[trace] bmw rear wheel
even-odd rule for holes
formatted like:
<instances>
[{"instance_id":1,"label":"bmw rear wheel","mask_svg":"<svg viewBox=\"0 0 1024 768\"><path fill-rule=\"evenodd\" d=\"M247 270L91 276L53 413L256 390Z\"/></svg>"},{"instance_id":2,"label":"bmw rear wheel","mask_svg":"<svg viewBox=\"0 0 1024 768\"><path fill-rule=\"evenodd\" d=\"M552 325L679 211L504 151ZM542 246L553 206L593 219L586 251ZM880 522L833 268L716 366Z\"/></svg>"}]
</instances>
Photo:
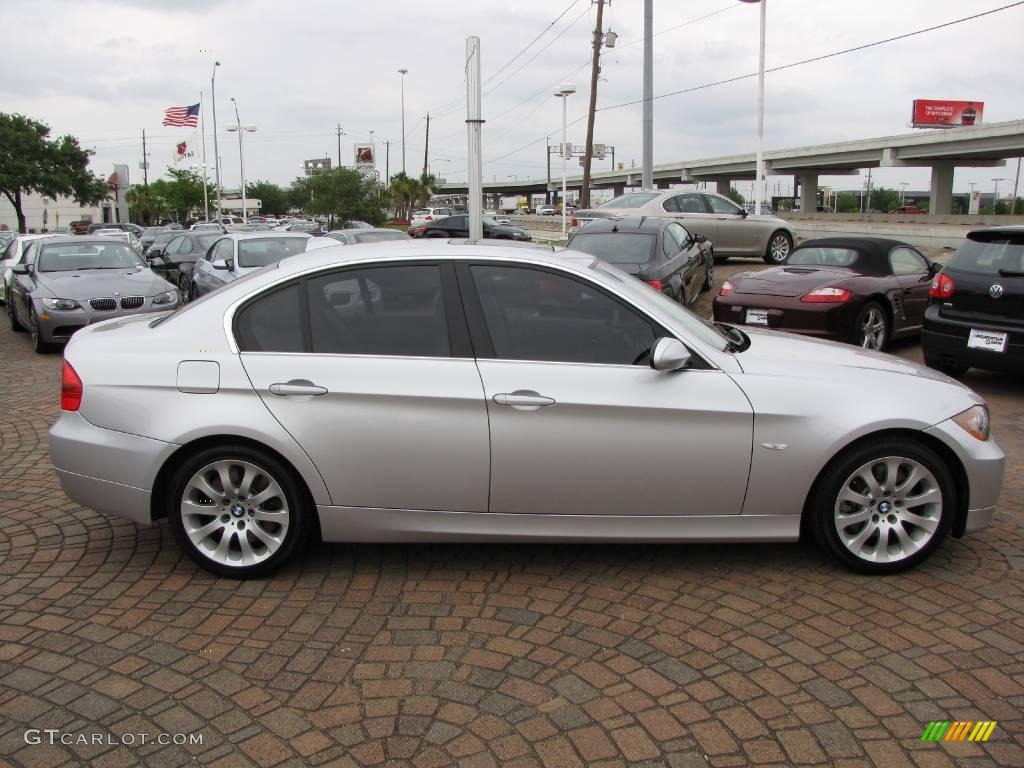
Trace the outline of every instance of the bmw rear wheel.
<instances>
[{"instance_id":1,"label":"bmw rear wheel","mask_svg":"<svg viewBox=\"0 0 1024 768\"><path fill-rule=\"evenodd\" d=\"M769 241L764 258L764 261L770 264L781 264L787 259L793 244L791 237L785 232L780 230L773 233Z\"/></svg>"},{"instance_id":2,"label":"bmw rear wheel","mask_svg":"<svg viewBox=\"0 0 1024 768\"><path fill-rule=\"evenodd\" d=\"M910 439L895 438L883 440L842 455L830 465L816 487L810 508L815 535L820 546L839 561L856 570L871 574L893 573L913 567L929 556L941 543L951 529L956 497L952 475L943 460L931 449Z\"/></svg>"},{"instance_id":3,"label":"bmw rear wheel","mask_svg":"<svg viewBox=\"0 0 1024 768\"><path fill-rule=\"evenodd\" d=\"M183 550L203 568L220 575L241 578L261 577L283 565L306 540L310 526L306 498L291 472L272 456L247 446L221 446L203 450L180 466L172 480L166 510L172 531Z\"/></svg>"}]
</instances>

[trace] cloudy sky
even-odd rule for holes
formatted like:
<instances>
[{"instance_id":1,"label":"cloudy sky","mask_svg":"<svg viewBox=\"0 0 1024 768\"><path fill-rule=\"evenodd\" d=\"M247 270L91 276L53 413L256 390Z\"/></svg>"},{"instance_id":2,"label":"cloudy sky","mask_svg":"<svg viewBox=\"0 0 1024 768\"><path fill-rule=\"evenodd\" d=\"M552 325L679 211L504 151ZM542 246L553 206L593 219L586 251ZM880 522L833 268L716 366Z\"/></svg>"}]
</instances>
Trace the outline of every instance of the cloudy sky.
<instances>
[{"instance_id":1,"label":"cloudy sky","mask_svg":"<svg viewBox=\"0 0 1024 768\"><path fill-rule=\"evenodd\" d=\"M231 97L236 98L242 122L259 128L246 136L246 177L286 184L300 173L303 159L338 155L337 125L341 125L342 164L353 163L353 143L374 140L382 174L389 141L391 174L402 168L400 68L405 68L406 168L411 174L423 169L425 115L430 111L430 169L450 181L466 179L465 37L479 35L482 49L485 181L545 176L545 137L559 141L562 111L551 90L560 82L575 81L579 91L568 101L569 141L584 143L594 8L589 0L358 0L4 0L4 27L10 31L0 49L0 101L3 110L27 114L95 149L94 168L107 174L114 163L130 164L133 182L141 178L141 132L145 128L153 176L172 163L175 143L192 138L190 129L160 127L164 108L206 99L208 158L213 163L210 74L217 59L217 113L224 184L236 187L239 177L237 135L224 131L235 119ZM1023 118L1024 3L1008 10L892 43L767 75L766 148L771 149L907 132L913 98L984 100L986 123ZM891 37L1010 4L1012 0L768 0L767 65L773 67ZM655 0L654 90L657 96L757 71L758 7L734 0ZM756 77L655 101L655 163L754 151ZM612 0L603 26L619 34L617 46L603 52L595 140L615 146L617 162L641 164L641 105L614 107L641 97L643 0ZM990 191L993 177L1014 177L1016 160L1004 168L958 169L955 190L966 191L971 181ZM928 188L927 169L886 169L875 173L876 184ZM837 178L839 186L854 188L858 180ZM789 178L770 179L784 190Z\"/></svg>"}]
</instances>

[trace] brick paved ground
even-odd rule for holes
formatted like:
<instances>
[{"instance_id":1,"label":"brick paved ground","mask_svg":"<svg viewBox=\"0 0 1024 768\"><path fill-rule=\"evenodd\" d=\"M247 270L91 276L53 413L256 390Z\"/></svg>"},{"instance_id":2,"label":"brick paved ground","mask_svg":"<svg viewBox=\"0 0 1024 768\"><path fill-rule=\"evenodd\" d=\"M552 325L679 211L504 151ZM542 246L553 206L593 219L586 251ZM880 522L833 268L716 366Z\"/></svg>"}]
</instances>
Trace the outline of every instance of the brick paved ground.
<instances>
[{"instance_id":1,"label":"brick paved ground","mask_svg":"<svg viewBox=\"0 0 1024 768\"><path fill-rule=\"evenodd\" d=\"M1024 766L1024 534L1024 402L1019 381L976 373L969 382L990 399L997 436L1012 459L997 525L966 540L949 542L923 567L907 575L876 580L846 573L806 545L730 546L322 546L271 580L242 583L212 577L184 559L165 526L143 530L78 507L63 497L46 456L46 432L57 412L58 354L34 356L25 337L2 330L0 342L0 763L51 768L65 765L368 766L787 765L882 766ZM998 720L990 743L938 745L919 741L925 723L935 720ZM26 727L113 736L114 745L25 745ZM116 745L121 735L202 733L202 746ZM895 352L918 359L918 346L904 343ZM751 264L720 268L719 279Z\"/></svg>"}]
</instances>

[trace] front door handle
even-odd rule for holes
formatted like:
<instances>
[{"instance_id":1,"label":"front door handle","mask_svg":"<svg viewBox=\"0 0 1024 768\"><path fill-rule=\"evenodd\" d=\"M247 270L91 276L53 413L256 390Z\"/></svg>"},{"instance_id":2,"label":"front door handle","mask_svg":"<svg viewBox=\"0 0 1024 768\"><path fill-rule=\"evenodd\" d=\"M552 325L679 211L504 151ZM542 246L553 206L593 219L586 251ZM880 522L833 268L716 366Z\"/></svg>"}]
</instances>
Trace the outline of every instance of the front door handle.
<instances>
[{"instance_id":1,"label":"front door handle","mask_svg":"<svg viewBox=\"0 0 1024 768\"><path fill-rule=\"evenodd\" d=\"M492 399L496 404L508 406L521 410L535 410L539 408L554 405L556 401L531 390L516 390L515 392L495 394Z\"/></svg>"},{"instance_id":2,"label":"front door handle","mask_svg":"<svg viewBox=\"0 0 1024 768\"><path fill-rule=\"evenodd\" d=\"M270 385L268 389L271 394L279 396L322 396L329 391L325 388L314 384L307 380L295 379L285 383L275 383Z\"/></svg>"}]
</instances>

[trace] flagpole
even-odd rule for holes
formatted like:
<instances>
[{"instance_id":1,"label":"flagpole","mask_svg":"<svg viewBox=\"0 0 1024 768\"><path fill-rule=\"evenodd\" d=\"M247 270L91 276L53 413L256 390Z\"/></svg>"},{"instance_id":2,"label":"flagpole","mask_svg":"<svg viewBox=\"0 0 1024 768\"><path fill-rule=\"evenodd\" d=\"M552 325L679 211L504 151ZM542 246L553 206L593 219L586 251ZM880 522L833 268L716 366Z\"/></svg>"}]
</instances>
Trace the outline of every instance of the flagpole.
<instances>
[{"instance_id":1,"label":"flagpole","mask_svg":"<svg viewBox=\"0 0 1024 768\"><path fill-rule=\"evenodd\" d=\"M207 221L209 220L209 210L207 180L206 147L205 142L205 111L203 107L203 93L201 90L200 111L200 116L202 139L203 186L204 192L204 216Z\"/></svg>"}]
</instances>

